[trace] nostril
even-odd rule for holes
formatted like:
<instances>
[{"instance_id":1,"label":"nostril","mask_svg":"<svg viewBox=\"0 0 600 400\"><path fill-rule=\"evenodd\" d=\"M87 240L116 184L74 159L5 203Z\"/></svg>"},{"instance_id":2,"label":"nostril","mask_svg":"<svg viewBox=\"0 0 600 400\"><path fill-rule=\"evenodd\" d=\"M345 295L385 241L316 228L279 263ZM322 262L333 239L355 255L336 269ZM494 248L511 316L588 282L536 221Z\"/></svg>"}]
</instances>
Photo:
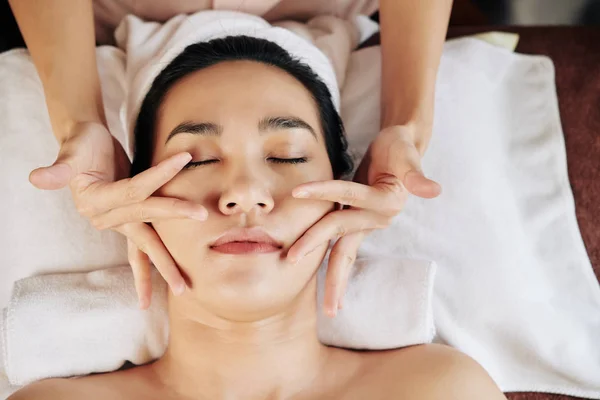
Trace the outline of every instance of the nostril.
<instances>
[{"instance_id":1,"label":"nostril","mask_svg":"<svg viewBox=\"0 0 600 400\"><path fill-rule=\"evenodd\" d=\"M258 206L262 208L265 208L266 206L266 204L264 203L258 203Z\"/></svg>"},{"instance_id":2,"label":"nostril","mask_svg":"<svg viewBox=\"0 0 600 400\"><path fill-rule=\"evenodd\" d=\"M226 207L229 208L234 208L236 205L236 203L232 202L228 203L227 203Z\"/></svg>"}]
</instances>

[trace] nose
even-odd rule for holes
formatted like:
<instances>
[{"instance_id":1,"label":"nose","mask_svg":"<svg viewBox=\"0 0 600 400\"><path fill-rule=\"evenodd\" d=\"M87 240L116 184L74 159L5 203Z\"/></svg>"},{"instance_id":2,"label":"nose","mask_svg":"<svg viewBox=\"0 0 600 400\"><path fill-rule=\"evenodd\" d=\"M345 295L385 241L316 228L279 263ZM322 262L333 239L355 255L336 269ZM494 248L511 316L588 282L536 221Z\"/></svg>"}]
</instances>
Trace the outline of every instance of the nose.
<instances>
[{"instance_id":1,"label":"nose","mask_svg":"<svg viewBox=\"0 0 600 400\"><path fill-rule=\"evenodd\" d=\"M220 211L225 215L232 215L240 213L248 213L255 212L261 214L267 214L274 208L274 201L268 190L259 184L246 181L247 182L239 182L233 185L223 192L219 200L218 206Z\"/></svg>"}]
</instances>

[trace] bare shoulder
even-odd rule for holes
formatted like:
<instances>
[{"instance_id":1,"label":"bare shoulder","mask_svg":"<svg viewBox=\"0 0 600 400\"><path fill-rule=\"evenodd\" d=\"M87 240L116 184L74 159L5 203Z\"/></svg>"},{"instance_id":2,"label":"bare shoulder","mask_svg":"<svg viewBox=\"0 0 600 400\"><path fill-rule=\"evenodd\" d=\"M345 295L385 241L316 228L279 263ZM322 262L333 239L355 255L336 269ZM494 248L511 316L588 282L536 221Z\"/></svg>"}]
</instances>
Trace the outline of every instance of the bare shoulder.
<instances>
[{"instance_id":1,"label":"bare shoulder","mask_svg":"<svg viewBox=\"0 0 600 400\"><path fill-rule=\"evenodd\" d=\"M465 400L476 399L501 400L506 398L484 369L474 360L468 356L447 346L430 344L389 351L370 352L364 353L363 366L361 376L357 383L361 387L361 391L364 395L369 394L369 398L388 398L437 399L443 398L449 400L456 399ZM378 388L382 391L380 395L373 393L373 388ZM370 392L362 392L362 388Z\"/></svg>"},{"instance_id":2,"label":"bare shoulder","mask_svg":"<svg viewBox=\"0 0 600 400\"><path fill-rule=\"evenodd\" d=\"M153 399L156 392L149 396L146 392L151 385L146 384L145 371L141 368L135 368L130 370L69 379L46 379L26 386L13 394L6 400L82 400L102 400L106 399L117 400L135 399L142 398Z\"/></svg>"},{"instance_id":3,"label":"bare shoulder","mask_svg":"<svg viewBox=\"0 0 600 400\"><path fill-rule=\"evenodd\" d=\"M41 399L48 400L61 399L68 400L81 398L84 393L85 385L83 385L75 379L48 379L39 381L26 386L16 392L6 400L34 400Z\"/></svg>"}]
</instances>

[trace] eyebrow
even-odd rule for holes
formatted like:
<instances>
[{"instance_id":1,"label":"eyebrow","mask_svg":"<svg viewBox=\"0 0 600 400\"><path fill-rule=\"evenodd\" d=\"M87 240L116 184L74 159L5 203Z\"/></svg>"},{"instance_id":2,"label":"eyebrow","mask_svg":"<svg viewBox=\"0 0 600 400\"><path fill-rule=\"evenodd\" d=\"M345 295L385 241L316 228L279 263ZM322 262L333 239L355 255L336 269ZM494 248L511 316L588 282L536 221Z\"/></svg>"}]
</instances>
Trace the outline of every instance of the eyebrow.
<instances>
[{"instance_id":1,"label":"eyebrow","mask_svg":"<svg viewBox=\"0 0 600 400\"><path fill-rule=\"evenodd\" d=\"M317 139L317 136L314 129L305 121L297 117L286 116L284 117L265 117L259 121L258 128L261 133L266 133L270 130L295 129L304 129ZM185 133L188 134L210 136L217 136L221 135L224 129L223 126L209 122L198 122L186 121L179 124L171 131L166 140L165 144L176 135Z\"/></svg>"},{"instance_id":2,"label":"eyebrow","mask_svg":"<svg viewBox=\"0 0 600 400\"><path fill-rule=\"evenodd\" d=\"M223 131L223 126L208 122L195 122L187 121L179 124L171 131L167 138L165 142L166 143L172 138L177 135L183 133L198 135L213 136L219 136Z\"/></svg>"},{"instance_id":3,"label":"eyebrow","mask_svg":"<svg viewBox=\"0 0 600 400\"><path fill-rule=\"evenodd\" d=\"M258 125L259 130L262 134L270 130L295 129L303 129L309 131L317 140L317 136L314 129L305 121L296 117L287 116L283 117L266 117L261 120Z\"/></svg>"}]
</instances>

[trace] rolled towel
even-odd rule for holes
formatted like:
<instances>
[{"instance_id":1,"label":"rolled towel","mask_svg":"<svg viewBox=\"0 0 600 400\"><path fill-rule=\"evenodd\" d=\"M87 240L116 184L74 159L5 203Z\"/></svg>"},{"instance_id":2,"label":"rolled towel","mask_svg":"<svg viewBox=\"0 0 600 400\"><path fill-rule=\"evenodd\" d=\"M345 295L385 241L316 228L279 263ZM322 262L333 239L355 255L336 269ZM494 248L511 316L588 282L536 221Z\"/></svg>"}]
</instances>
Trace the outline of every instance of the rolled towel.
<instances>
[{"instance_id":1,"label":"rolled towel","mask_svg":"<svg viewBox=\"0 0 600 400\"><path fill-rule=\"evenodd\" d=\"M152 279L152 307L145 311L139 309L131 268L127 266L95 271L88 273L73 273L41 275L17 281L14 286L12 296L4 314L3 328L4 369L11 385L19 386L50 377L63 377L116 370L127 360L140 364L160 356L164 351L168 335L166 308L165 282L154 272Z\"/></svg>"},{"instance_id":2,"label":"rolled towel","mask_svg":"<svg viewBox=\"0 0 600 400\"><path fill-rule=\"evenodd\" d=\"M5 313L4 332L0 348L4 348L5 371L11 385L19 386L50 377L65 377L117 370L127 361L140 365L160 357L166 349L168 338L168 323L166 301L166 285L157 273L153 274L153 293L152 304L148 310L140 310L134 287L133 275L128 265L89 273L73 273L35 276L18 281L15 285L13 295ZM432 311L432 293L435 270L435 263L389 257L373 257L358 260L351 276L343 308L335 318L331 319L322 314L325 271L325 262L318 273L318 336L324 344L355 349L385 349L431 342L435 333ZM387 306L385 312L373 312L383 304Z\"/></svg>"}]
</instances>

